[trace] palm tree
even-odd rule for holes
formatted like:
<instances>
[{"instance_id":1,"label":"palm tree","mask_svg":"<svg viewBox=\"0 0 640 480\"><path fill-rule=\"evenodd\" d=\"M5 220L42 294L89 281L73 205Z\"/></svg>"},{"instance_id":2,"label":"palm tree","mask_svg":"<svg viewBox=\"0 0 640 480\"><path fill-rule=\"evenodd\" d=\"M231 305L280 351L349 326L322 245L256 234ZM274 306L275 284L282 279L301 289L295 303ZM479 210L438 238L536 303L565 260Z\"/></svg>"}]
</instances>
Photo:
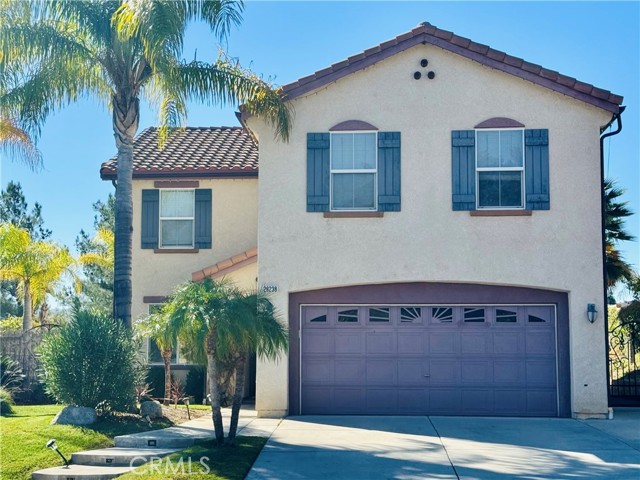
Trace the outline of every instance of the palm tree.
<instances>
[{"instance_id":1,"label":"palm tree","mask_svg":"<svg viewBox=\"0 0 640 480\"><path fill-rule=\"evenodd\" d=\"M20 157L32 170L36 170L41 165L42 161L41 153L37 148L27 132L16 125L16 122L8 118L4 118L0 117L0 148L5 151L11 156Z\"/></svg>"},{"instance_id":2,"label":"palm tree","mask_svg":"<svg viewBox=\"0 0 640 480\"><path fill-rule=\"evenodd\" d=\"M245 293L232 286L228 281L206 279L199 283L189 282L178 287L164 311L171 316L171 321L181 337L199 338L205 347L207 359L207 373L211 399L212 415L216 439L220 443L224 443L224 433L220 408L220 394L217 381L220 362L231 362L236 376L228 443L233 444L236 435L238 418L243 395L245 369L248 352L256 352L260 357L275 359L287 346L287 332L278 320L273 307L267 298L257 293Z\"/></svg>"},{"instance_id":3,"label":"palm tree","mask_svg":"<svg viewBox=\"0 0 640 480\"><path fill-rule=\"evenodd\" d=\"M155 342L161 354L163 360L165 375L165 380L164 403L168 405L171 394L171 358L177 342L177 331L173 328L174 324L170 322L169 316L161 312L153 313L136 324L139 334L143 337Z\"/></svg>"},{"instance_id":4,"label":"palm tree","mask_svg":"<svg viewBox=\"0 0 640 480\"><path fill-rule=\"evenodd\" d=\"M634 214L628 207L628 202L619 200L621 196L625 193L624 189L619 187L615 181L611 179L606 179L604 184L605 208L605 242L607 285L610 290L613 287L621 280L627 280L631 279L633 272L631 265L622 258L617 247L618 243L624 241L632 241L636 238L626 231L625 219Z\"/></svg>"},{"instance_id":5,"label":"palm tree","mask_svg":"<svg viewBox=\"0 0 640 480\"><path fill-rule=\"evenodd\" d=\"M74 263L74 259L67 249L48 241L33 241L27 230L20 228L8 223L0 224L0 278L7 280L16 280L19 284L19 293L23 300L23 331L29 330L32 326L32 317L34 305L41 305L41 308L46 308L46 296L56 284L65 272L69 272Z\"/></svg>"},{"instance_id":6,"label":"palm tree","mask_svg":"<svg viewBox=\"0 0 640 480\"><path fill-rule=\"evenodd\" d=\"M131 326L132 175L133 143L140 119L140 99L143 95L159 112L160 142L165 142L173 126L182 126L186 118L188 101L198 101L213 105L243 104L248 113L265 119L273 125L277 136L287 141L290 127L290 113L279 91L223 54L212 63L181 61L184 32L190 20L203 20L220 40L226 39L231 27L241 23L242 0L118 0L71 1L55 0L32 0L26 9L24 2L0 1L0 93L0 114L16 116L27 131L38 133L49 114L81 98L94 97L108 105L113 115L113 128L117 150L117 167L114 288L114 317Z\"/></svg>"}]
</instances>

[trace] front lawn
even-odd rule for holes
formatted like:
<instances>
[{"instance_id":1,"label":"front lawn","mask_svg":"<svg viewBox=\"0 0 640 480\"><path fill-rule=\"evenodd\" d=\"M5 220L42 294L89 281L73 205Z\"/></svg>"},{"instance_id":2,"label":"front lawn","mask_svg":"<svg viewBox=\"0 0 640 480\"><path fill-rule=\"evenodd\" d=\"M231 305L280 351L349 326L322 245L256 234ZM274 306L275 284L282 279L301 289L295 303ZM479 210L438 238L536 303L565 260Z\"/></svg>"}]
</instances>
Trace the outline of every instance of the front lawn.
<instances>
[{"instance_id":1,"label":"front lawn","mask_svg":"<svg viewBox=\"0 0 640 480\"><path fill-rule=\"evenodd\" d=\"M161 459L157 459L145 465L138 467L134 472L118 477L118 480L165 480L169 478L173 480L240 480L244 479L267 440L261 437L246 437L238 436L236 440L236 447L218 446L213 442L203 443Z\"/></svg>"},{"instance_id":2,"label":"front lawn","mask_svg":"<svg viewBox=\"0 0 640 480\"><path fill-rule=\"evenodd\" d=\"M31 406L15 406L15 414L0 418L0 457L1 461L0 478L8 480L29 480L33 471L62 464L61 458L54 452L44 447L49 439L55 438L61 452L69 459L72 453L84 450L113 446L113 436L168 427L172 424L165 420L155 420L151 428L137 416L124 415L101 421L89 427L77 427L65 425L50 425L51 420L63 407L59 405L35 405Z\"/></svg>"}]
</instances>

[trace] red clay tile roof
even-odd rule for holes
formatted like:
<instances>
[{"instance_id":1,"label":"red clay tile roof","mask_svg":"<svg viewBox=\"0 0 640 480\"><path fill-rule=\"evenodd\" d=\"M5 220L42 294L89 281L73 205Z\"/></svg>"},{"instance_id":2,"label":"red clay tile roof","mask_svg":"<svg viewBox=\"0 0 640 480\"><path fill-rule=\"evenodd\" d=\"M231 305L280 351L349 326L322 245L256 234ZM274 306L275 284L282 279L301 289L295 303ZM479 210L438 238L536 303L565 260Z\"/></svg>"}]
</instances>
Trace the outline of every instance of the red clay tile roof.
<instances>
[{"instance_id":1,"label":"red clay tile roof","mask_svg":"<svg viewBox=\"0 0 640 480\"><path fill-rule=\"evenodd\" d=\"M472 41L448 31L440 29L424 21L412 30L397 37L300 79L283 87L286 97L292 99L325 85L419 44L430 44L473 60L483 65L505 72L614 113L618 113L623 97L540 66Z\"/></svg>"},{"instance_id":2,"label":"red clay tile roof","mask_svg":"<svg viewBox=\"0 0 640 480\"><path fill-rule=\"evenodd\" d=\"M134 155L133 178L182 177L249 176L258 176L258 150L249 135L240 127L187 127L185 131L172 135L162 150L158 148L157 128L148 128L141 132L134 141ZM107 180L116 178L116 159L115 157L102 164L100 172L101 178Z\"/></svg>"},{"instance_id":3,"label":"red clay tile roof","mask_svg":"<svg viewBox=\"0 0 640 480\"><path fill-rule=\"evenodd\" d=\"M214 279L220 278L242 267L256 262L258 253L257 248L253 248L246 251L198 271L192 273L192 281L196 282L210 277Z\"/></svg>"}]
</instances>

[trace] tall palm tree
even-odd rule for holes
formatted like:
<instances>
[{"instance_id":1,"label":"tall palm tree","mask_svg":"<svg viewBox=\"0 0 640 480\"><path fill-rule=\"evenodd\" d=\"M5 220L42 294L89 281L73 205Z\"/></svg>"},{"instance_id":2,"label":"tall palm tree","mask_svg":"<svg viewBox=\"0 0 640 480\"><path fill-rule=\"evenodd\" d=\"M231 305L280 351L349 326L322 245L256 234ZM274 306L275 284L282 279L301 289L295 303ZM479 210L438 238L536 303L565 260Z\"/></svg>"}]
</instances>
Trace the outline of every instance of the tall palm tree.
<instances>
[{"instance_id":1,"label":"tall palm tree","mask_svg":"<svg viewBox=\"0 0 640 480\"><path fill-rule=\"evenodd\" d=\"M609 179L605 179L604 187L605 197L605 244L606 260L607 285L610 289L616 285L619 281L632 279L633 271L631 265L623 259L617 247L619 242L636 240L626 229L625 220L634 213L628 207L628 202L619 200L624 194L625 190L617 185L616 181Z\"/></svg>"},{"instance_id":2,"label":"tall palm tree","mask_svg":"<svg viewBox=\"0 0 640 480\"><path fill-rule=\"evenodd\" d=\"M0 279L15 280L19 282L19 293L23 300L23 331L29 330L32 326L32 317L34 305L46 308L46 296L60 279L65 272L69 272L74 263L74 259L67 249L47 241L33 241L26 230L4 222L0 227Z\"/></svg>"},{"instance_id":3,"label":"tall palm tree","mask_svg":"<svg viewBox=\"0 0 640 480\"><path fill-rule=\"evenodd\" d=\"M140 119L140 97L145 96L159 113L161 143L167 140L171 127L182 126L186 118L188 101L198 101L213 105L243 104L248 113L264 118L274 126L276 135L287 140L290 126L290 113L277 89L223 55L211 63L196 61L186 62L181 59L185 29L191 20L203 20L220 40L225 39L231 28L241 23L242 0L97 0L89 1L31 0L27 9L25 3L0 1L0 114L18 118L25 129L37 135L49 114L81 98L93 97L108 105L113 115L113 128L117 153L117 167L114 288L114 316L131 327L132 172L134 139Z\"/></svg>"},{"instance_id":4,"label":"tall palm tree","mask_svg":"<svg viewBox=\"0 0 640 480\"><path fill-rule=\"evenodd\" d=\"M136 323L136 328L141 336L155 342L160 352L163 361L165 374L164 403L168 405L171 394L171 364L172 354L176 346L178 333L174 328L174 324L170 322L169 316L160 311L160 312L153 313Z\"/></svg>"},{"instance_id":5,"label":"tall palm tree","mask_svg":"<svg viewBox=\"0 0 640 480\"><path fill-rule=\"evenodd\" d=\"M175 329L183 336L200 339L205 346L207 361L207 373L211 399L212 415L216 439L220 443L224 443L224 432L220 407L220 397L217 379L220 363L232 360L236 378L228 443L233 444L236 435L238 418L243 395L245 369L248 352L255 352L261 357L275 359L287 346L287 332L278 320L273 307L267 298L255 293L245 293L232 286L228 281L206 279L199 283L189 282L178 287L164 310L170 316Z\"/></svg>"}]
</instances>

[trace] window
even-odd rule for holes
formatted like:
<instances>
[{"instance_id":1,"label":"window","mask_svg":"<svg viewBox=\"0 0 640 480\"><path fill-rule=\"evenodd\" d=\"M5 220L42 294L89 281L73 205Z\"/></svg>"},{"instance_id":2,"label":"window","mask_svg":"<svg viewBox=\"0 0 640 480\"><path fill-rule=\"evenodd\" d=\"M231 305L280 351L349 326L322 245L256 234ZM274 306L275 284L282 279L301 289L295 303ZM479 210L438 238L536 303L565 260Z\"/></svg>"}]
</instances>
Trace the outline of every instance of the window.
<instances>
[{"instance_id":1,"label":"window","mask_svg":"<svg viewBox=\"0 0 640 480\"><path fill-rule=\"evenodd\" d=\"M463 314L464 322L471 323L480 323L485 321L485 312L484 308L466 307L463 310Z\"/></svg>"},{"instance_id":2,"label":"window","mask_svg":"<svg viewBox=\"0 0 640 480\"><path fill-rule=\"evenodd\" d=\"M338 323L358 323L358 308L353 308L355 309L338 310Z\"/></svg>"},{"instance_id":3,"label":"window","mask_svg":"<svg viewBox=\"0 0 640 480\"><path fill-rule=\"evenodd\" d=\"M387 308L369 308L369 322L390 322L390 310L387 306Z\"/></svg>"},{"instance_id":4,"label":"window","mask_svg":"<svg viewBox=\"0 0 640 480\"><path fill-rule=\"evenodd\" d=\"M330 163L331 197L331 210L376 210L377 144L377 132L359 132L357 133L331 133Z\"/></svg>"},{"instance_id":5,"label":"window","mask_svg":"<svg viewBox=\"0 0 640 480\"><path fill-rule=\"evenodd\" d=\"M532 210L550 210L549 129L525 129L522 124L514 120L502 118L494 118L477 125L475 130L452 130L451 135L452 211L466 211L485 210L471 215L480 217L487 216L529 215ZM496 209L505 211L495 213ZM489 123L496 126L487 127Z\"/></svg>"},{"instance_id":6,"label":"window","mask_svg":"<svg viewBox=\"0 0 640 480\"><path fill-rule=\"evenodd\" d=\"M524 208L524 130L476 130L476 141L477 199L477 208L497 209L502 208Z\"/></svg>"},{"instance_id":7,"label":"window","mask_svg":"<svg viewBox=\"0 0 640 480\"><path fill-rule=\"evenodd\" d=\"M142 190L141 220L140 229L141 249L159 249L191 251L193 249L212 249L212 189L194 188L185 185L184 188L159 188ZM198 182L181 182L194 184Z\"/></svg>"},{"instance_id":8,"label":"window","mask_svg":"<svg viewBox=\"0 0 640 480\"><path fill-rule=\"evenodd\" d=\"M194 244L195 205L193 189L185 190L178 190L162 189L160 193L160 248L192 248Z\"/></svg>"}]
</instances>

